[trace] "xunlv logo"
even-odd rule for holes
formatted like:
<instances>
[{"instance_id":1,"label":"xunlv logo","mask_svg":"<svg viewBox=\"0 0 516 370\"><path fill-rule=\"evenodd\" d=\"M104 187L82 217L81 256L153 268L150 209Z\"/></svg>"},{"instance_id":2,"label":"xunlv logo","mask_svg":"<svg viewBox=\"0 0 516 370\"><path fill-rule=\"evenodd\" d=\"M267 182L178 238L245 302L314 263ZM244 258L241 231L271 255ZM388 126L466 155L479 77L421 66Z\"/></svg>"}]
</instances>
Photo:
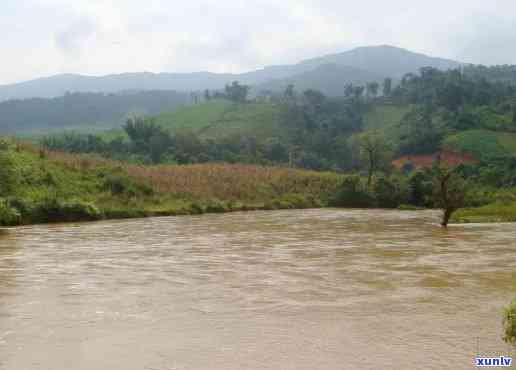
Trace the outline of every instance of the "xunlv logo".
<instances>
[{"instance_id":1,"label":"xunlv logo","mask_svg":"<svg viewBox=\"0 0 516 370\"><path fill-rule=\"evenodd\" d=\"M512 358L501 356L499 357L480 357L476 358L476 367L510 367L512 364Z\"/></svg>"}]
</instances>

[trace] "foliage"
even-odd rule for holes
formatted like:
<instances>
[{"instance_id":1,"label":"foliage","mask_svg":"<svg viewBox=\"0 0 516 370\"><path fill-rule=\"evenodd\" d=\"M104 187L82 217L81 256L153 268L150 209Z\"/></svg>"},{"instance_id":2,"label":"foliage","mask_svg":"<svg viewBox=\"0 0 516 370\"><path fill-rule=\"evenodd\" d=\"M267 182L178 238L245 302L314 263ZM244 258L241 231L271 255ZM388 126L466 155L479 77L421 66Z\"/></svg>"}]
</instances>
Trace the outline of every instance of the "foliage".
<instances>
[{"instance_id":1,"label":"foliage","mask_svg":"<svg viewBox=\"0 0 516 370\"><path fill-rule=\"evenodd\" d=\"M234 81L231 85L226 85L225 88L225 96L231 101L238 103L242 103L246 101L247 100L247 96L249 92L249 86L245 85L241 85L238 81Z\"/></svg>"},{"instance_id":2,"label":"foliage","mask_svg":"<svg viewBox=\"0 0 516 370\"><path fill-rule=\"evenodd\" d=\"M17 175L15 170L11 152L10 152L8 143L0 140L0 196L4 196L14 191L18 181Z\"/></svg>"},{"instance_id":3,"label":"foliage","mask_svg":"<svg viewBox=\"0 0 516 370\"><path fill-rule=\"evenodd\" d=\"M357 175L351 175L345 177L341 184L340 188L334 200L333 205L341 207L372 207L374 204L374 198L369 192L365 182Z\"/></svg>"},{"instance_id":4,"label":"foliage","mask_svg":"<svg viewBox=\"0 0 516 370\"><path fill-rule=\"evenodd\" d=\"M433 195L434 205L444 210L441 224L445 228L448 224L449 220L453 213L464 206L465 202L465 183L462 177L452 170L441 164L437 164L433 170L434 174L433 187Z\"/></svg>"},{"instance_id":5,"label":"foliage","mask_svg":"<svg viewBox=\"0 0 516 370\"><path fill-rule=\"evenodd\" d=\"M100 130L118 126L131 114L142 114L155 115L165 111L169 111L189 103L187 94L171 91L144 91L137 92L114 94L92 93L70 93L58 98L48 99L39 98L20 100L11 100L0 103L0 133L46 133L53 131L66 129L95 130Z\"/></svg>"},{"instance_id":6,"label":"foliage","mask_svg":"<svg viewBox=\"0 0 516 370\"><path fill-rule=\"evenodd\" d=\"M511 303L504 308L504 316L503 320L504 326L504 341L508 343L512 344L516 346L516 298Z\"/></svg>"},{"instance_id":7,"label":"foliage","mask_svg":"<svg viewBox=\"0 0 516 370\"><path fill-rule=\"evenodd\" d=\"M10 226L15 225L19 223L21 218L20 212L14 208L10 206L6 199L0 198L0 226Z\"/></svg>"},{"instance_id":8,"label":"foliage","mask_svg":"<svg viewBox=\"0 0 516 370\"><path fill-rule=\"evenodd\" d=\"M360 158L363 164L367 169L368 177L368 186L371 186L372 180L375 173L382 168L386 167L388 165L390 157L390 146L385 140L385 138L377 132L372 131L370 132L364 133L358 136L358 142L360 150Z\"/></svg>"}]
</instances>

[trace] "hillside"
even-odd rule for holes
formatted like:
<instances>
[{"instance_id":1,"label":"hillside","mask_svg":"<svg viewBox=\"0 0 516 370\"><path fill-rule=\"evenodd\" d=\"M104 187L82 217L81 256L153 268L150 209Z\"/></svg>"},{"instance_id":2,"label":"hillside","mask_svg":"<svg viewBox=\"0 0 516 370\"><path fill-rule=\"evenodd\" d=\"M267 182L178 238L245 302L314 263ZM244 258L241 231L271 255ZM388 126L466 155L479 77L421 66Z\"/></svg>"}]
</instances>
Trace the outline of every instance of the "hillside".
<instances>
[{"instance_id":1,"label":"hillside","mask_svg":"<svg viewBox=\"0 0 516 370\"><path fill-rule=\"evenodd\" d=\"M333 64L324 64L316 67L312 70L294 75L294 76L283 79L276 79L258 86L256 90L263 90L277 92L283 92L291 84L295 86L298 91L302 91L310 89L315 89L329 96L342 96L346 83L361 84L377 81L381 81L388 75L382 75L358 68L345 65Z\"/></svg>"},{"instance_id":2,"label":"hillside","mask_svg":"<svg viewBox=\"0 0 516 370\"><path fill-rule=\"evenodd\" d=\"M443 69L455 68L461 64L454 61L431 57L403 49L390 46L372 46L353 49L342 53L329 55L302 61L297 64L270 66L257 70L239 74L221 74L205 72L187 73L151 73L147 72L118 74L103 76L88 76L73 74L64 74L8 85L0 86L0 101L11 99L21 99L37 97L44 98L51 98L63 95L67 92L83 92L114 93L126 90L156 90L201 91L205 89L221 89L228 83L237 80L243 83L256 86L275 80L290 78L297 81L304 79L300 76L326 65L334 65L347 68L339 71L334 77L342 86L349 81L364 82L376 77L390 76L396 79L409 72L416 72L419 68L427 66ZM310 80L317 83L317 72L311 75ZM352 72L355 68L363 71L354 76ZM328 71L323 68L320 75L322 79ZM336 91L330 85L321 90ZM314 86L306 85L311 88L318 88ZM325 81L330 82L326 77Z\"/></svg>"},{"instance_id":3,"label":"hillside","mask_svg":"<svg viewBox=\"0 0 516 370\"><path fill-rule=\"evenodd\" d=\"M173 91L144 91L118 94L88 93L81 93L67 94L59 98L47 99L38 98L23 100L12 100L0 103L0 134L22 135L47 134L63 130L71 130L85 132L91 132L104 130L114 127L120 127L128 117L135 115L156 115L164 111L171 111L190 102L190 97L186 94Z\"/></svg>"},{"instance_id":4,"label":"hillside","mask_svg":"<svg viewBox=\"0 0 516 370\"><path fill-rule=\"evenodd\" d=\"M156 122L163 127L173 133L183 130L188 130L193 131L205 138L214 138L228 136L233 134L250 135L260 138L275 136L284 134L282 127L280 125L280 113L278 105L267 103L258 103L236 104L223 100L190 106L182 108L175 112L159 114L156 118Z\"/></svg>"}]
</instances>

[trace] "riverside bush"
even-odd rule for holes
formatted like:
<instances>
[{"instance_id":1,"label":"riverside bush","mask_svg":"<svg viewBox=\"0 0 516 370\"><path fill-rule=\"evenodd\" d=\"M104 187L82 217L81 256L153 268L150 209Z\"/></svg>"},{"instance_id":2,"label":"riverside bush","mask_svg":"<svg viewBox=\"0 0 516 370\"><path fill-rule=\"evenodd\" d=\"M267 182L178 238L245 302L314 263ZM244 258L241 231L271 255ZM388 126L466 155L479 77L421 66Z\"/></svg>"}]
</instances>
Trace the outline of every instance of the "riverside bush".
<instances>
[{"instance_id":1,"label":"riverside bush","mask_svg":"<svg viewBox=\"0 0 516 370\"><path fill-rule=\"evenodd\" d=\"M21 215L16 209L11 207L5 199L0 199L0 226L12 226L20 224L21 219Z\"/></svg>"},{"instance_id":2,"label":"riverside bush","mask_svg":"<svg viewBox=\"0 0 516 370\"><path fill-rule=\"evenodd\" d=\"M504 312L504 317L503 321L504 325L504 341L511 344L516 345L516 299L514 299L509 305L505 307Z\"/></svg>"}]
</instances>

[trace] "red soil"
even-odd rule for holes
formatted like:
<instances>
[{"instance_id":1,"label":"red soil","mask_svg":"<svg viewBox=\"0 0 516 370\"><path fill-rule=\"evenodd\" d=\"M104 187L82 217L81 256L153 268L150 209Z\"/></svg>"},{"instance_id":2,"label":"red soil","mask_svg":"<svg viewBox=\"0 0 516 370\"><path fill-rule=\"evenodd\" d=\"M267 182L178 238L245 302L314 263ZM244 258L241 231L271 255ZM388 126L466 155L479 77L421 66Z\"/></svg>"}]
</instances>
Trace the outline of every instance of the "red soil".
<instances>
[{"instance_id":1,"label":"red soil","mask_svg":"<svg viewBox=\"0 0 516 370\"><path fill-rule=\"evenodd\" d=\"M410 162L416 168L430 168L440 155L440 159L448 166L453 167L457 166L461 164L475 164L479 162L473 156L469 154L465 154L457 153L445 150L437 153L426 155L408 155L400 157L393 161L392 164L398 169L402 168L405 163Z\"/></svg>"}]
</instances>

